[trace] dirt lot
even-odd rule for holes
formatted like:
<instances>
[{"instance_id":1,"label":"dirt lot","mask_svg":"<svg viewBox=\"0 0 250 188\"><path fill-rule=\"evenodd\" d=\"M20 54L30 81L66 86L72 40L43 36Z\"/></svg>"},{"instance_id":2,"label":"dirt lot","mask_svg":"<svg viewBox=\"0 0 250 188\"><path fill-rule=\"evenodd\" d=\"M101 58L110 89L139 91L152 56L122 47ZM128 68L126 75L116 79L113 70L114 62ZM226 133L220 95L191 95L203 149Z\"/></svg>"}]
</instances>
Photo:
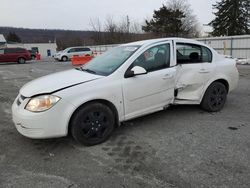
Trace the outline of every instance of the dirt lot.
<instances>
[{"instance_id":1,"label":"dirt lot","mask_svg":"<svg viewBox=\"0 0 250 188\"><path fill-rule=\"evenodd\" d=\"M25 83L38 77L51 73L71 68L70 63L47 63L31 63L23 65L13 64L0 64L0 71L1 86L0 97L0 187L23 187L27 188L40 187L101 187L105 188L116 187L144 187L181 187L185 188L192 187L230 187L234 188L243 187L250 188L250 182L250 66L240 66L240 80L238 88L230 94L224 110L218 113L206 113L196 106L178 106L172 107L167 110L128 122L116 130L110 140L103 144L92 147L86 147L76 144L70 137L57 139L43 140L31 140L20 135L16 130L11 119L11 105L18 92L19 88Z\"/></svg>"}]
</instances>

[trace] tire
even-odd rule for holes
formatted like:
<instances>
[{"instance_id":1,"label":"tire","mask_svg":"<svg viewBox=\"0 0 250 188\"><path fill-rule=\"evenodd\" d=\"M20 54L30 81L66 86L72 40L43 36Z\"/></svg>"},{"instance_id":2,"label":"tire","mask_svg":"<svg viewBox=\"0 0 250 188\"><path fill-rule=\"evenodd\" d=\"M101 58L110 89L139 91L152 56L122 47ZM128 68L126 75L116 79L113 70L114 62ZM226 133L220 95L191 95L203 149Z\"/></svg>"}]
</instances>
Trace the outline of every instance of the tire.
<instances>
[{"instance_id":1,"label":"tire","mask_svg":"<svg viewBox=\"0 0 250 188\"><path fill-rule=\"evenodd\" d=\"M202 109L203 109L209 112L217 112L221 110L223 108L227 98L227 90L225 85L219 82L215 82L211 84L206 91L202 101L201 104Z\"/></svg>"},{"instance_id":2,"label":"tire","mask_svg":"<svg viewBox=\"0 0 250 188\"><path fill-rule=\"evenodd\" d=\"M61 60L65 62L66 61L68 61L68 57L67 56L63 56Z\"/></svg>"},{"instance_id":3,"label":"tire","mask_svg":"<svg viewBox=\"0 0 250 188\"><path fill-rule=\"evenodd\" d=\"M26 62L25 58L20 57L19 59L18 57L18 63L20 64L24 64Z\"/></svg>"},{"instance_id":4,"label":"tire","mask_svg":"<svg viewBox=\"0 0 250 188\"><path fill-rule=\"evenodd\" d=\"M96 145L105 142L111 135L115 127L115 118L114 114L111 109L107 106L103 104L99 103L91 103L80 107L74 114L71 120L70 129L71 127L71 133L74 139L81 144L88 146Z\"/></svg>"}]
</instances>

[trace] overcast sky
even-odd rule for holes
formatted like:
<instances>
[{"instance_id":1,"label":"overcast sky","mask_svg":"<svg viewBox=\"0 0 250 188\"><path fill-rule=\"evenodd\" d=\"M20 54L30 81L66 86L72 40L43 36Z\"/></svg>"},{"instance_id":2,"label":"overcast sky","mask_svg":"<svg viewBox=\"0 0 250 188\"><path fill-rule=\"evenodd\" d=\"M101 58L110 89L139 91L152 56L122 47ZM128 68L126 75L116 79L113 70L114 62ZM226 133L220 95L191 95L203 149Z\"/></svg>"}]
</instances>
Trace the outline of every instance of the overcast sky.
<instances>
[{"instance_id":1,"label":"overcast sky","mask_svg":"<svg viewBox=\"0 0 250 188\"><path fill-rule=\"evenodd\" d=\"M129 14L130 19L141 23L146 18L151 18L154 10L159 8L167 1L161 0L87 0L15 0L0 0L0 26L6 26L30 28L62 29L83 30L90 30L91 28L89 23L91 18L93 19L98 18L102 21L109 15L114 17L116 20ZM201 25L206 24L213 19L212 8L212 4L214 4L216 0L188 0Z\"/></svg>"}]
</instances>

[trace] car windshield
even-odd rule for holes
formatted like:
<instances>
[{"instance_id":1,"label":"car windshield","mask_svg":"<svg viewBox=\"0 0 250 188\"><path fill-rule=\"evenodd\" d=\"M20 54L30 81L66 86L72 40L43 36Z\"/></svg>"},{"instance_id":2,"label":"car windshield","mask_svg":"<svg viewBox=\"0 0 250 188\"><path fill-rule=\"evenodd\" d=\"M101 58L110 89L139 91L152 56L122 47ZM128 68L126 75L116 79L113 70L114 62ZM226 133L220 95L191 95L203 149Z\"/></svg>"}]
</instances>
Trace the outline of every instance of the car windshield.
<instances>
[{"instance_id":1,"label":"car windshield","mask_svg":"<svg viewBox=\"0 0 250 188\"><path fill-rule=\"evenodd\" d=\"M84 66L81 69L81 70L86 71L90 73L106 76L110 75L112 73L116 70L133 54L140 46L119 46L108 51L101 55L96 57L89 62Z\"/></svg>"},{"instance_id":2,"label":"car windshield","mask_svg":"<svg viewBox=\"0 0 250 188\"><path fill-rule=\"evenodd\" d=\"M67 53L70 49L71 48L67 48L62 51L58 51L60 52Z\"/></svg>"}]
</instances>

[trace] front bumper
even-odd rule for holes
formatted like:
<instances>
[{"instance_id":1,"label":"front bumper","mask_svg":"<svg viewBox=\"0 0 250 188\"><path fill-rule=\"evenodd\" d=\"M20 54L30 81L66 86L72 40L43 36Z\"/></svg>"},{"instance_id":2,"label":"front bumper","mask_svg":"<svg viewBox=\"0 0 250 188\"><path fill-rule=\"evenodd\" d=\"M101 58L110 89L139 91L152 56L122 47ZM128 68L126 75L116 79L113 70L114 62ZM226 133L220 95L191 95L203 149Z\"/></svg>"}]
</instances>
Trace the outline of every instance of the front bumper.
<instances>
[{"instance_id":1,"label":"front bumper","mask_svg":"<svg viewBox=\"0 0 250 188\"><path fill-rule=\"evenodd\" d=\"M60 58L55 56L54 59L58 61L60 60Z\"/></svg>"},{"instance_id":2,"label":"front bumper","mask_svg":"<svg viewBox=\"0 0 250 188\"><path fill-rule=\"evenodd\" d=\"M20 94L14 102L12 106L12 118L16 128L19 133L26 137L38 139L47 138L62 137L67 135L68 131L68 125L71 114L74 109L73 105L65 101L61 100L54 106L50 109L44 112L35 113L28 111L24 109L25 106L28 102L30 98L21 99Z\"/></svg>"}]
</instances>

